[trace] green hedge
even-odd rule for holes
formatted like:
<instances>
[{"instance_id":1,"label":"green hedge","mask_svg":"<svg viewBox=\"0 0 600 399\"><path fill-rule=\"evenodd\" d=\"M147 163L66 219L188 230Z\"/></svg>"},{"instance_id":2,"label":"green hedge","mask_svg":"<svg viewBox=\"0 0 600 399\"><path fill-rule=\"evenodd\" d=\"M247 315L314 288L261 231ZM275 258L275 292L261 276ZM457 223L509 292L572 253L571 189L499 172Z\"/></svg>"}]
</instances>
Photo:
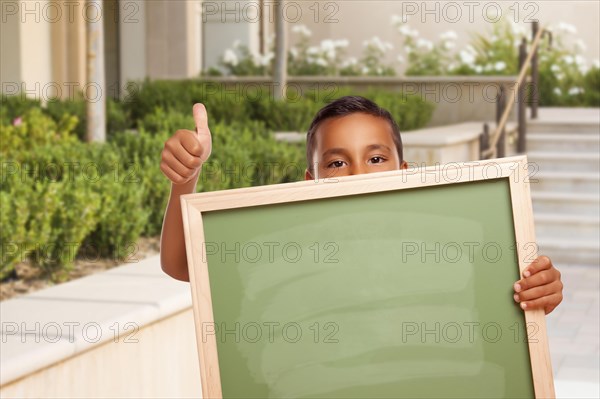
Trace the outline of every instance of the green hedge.
<instances>
[{"instance_id":1,"label":"green hedge","mask_svg":"<svg viewBox=\"0 0 600 399\"><path fill-rule=\"evenodd\" d=\"M297 89L289 87L286 96L287 100L273 101L273 88L267 85L243 84L239 83L230 85L207 81L190 80L176 81L147 81L131 85L128 94L123 102L124 112L136 121L136 126L143 124L148 126L148 115L154 115L162 109L186 115L191 113L193 103L200 102L206 106L209 118L209 124L213 122L247 122L253 120L263 121L268 129L276 131L306 131L318 110L334 99L351 94L359 94L372 99L389 110L398 122L402 130L412 130L422 127L430 120L434 106L415 95L407 95L382 89L372 89L362 92L358 92L347 86L330 87L326 89L314 90L306 89L300 97ZM158 119L154 125L162 123Z\"/></svg>"},{"instance_id":2,"label":"green hedge","mask_svg":"<svg viewBox=\"0 0 600 399\"><path fill-rule=\"evenodd\" d=\"M28 259L53 279L60 282L71 268L76 255L112 257L125 260L135 258L135 243L141 235L153 236L159 234L171 185L159 169L161 150L174 129L194 125L190 116L171 112L169 118L159 113L146 119L155 121L162 117L163 129L150 133L142 126L137 134L125 132L115 133L106 144L87 144L79 141L73 129L77 122L74 117L64 117L63 131L57 131L59 125L38 109L31 109L23 114L21 126L5 125L0 126L0 137L4 139L0 159L3 169L0 190L2 225L1 233L0 280L9 275L19 261ZM264 123L255 121L247 123L212 123L213 154L204 166L197 191L208 191L300 180L304 172L303 146L277 142L267 134ZM275 165L267 169L260 165Z\"/></svg>"}]
</instances>

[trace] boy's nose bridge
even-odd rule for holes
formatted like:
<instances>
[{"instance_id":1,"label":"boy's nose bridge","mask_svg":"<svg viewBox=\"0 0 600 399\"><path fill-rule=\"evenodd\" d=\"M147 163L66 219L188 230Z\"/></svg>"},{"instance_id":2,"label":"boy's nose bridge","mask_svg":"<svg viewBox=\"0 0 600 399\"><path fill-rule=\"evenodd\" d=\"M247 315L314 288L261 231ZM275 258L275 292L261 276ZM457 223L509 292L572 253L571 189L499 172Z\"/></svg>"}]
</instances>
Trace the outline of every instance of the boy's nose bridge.
<instances>
[{"instance_id":1,"label":"boy's nose bridge","mask_svg":"<svg viewBox=\"0 0 600 399\"><path fill-rule=\"evenodd\" d=\"M350 169L350 174L353 175L357 175L367 173L367 165L364 165L360 163L353 163L353 164Z\"/></svg>"}]
</instances>

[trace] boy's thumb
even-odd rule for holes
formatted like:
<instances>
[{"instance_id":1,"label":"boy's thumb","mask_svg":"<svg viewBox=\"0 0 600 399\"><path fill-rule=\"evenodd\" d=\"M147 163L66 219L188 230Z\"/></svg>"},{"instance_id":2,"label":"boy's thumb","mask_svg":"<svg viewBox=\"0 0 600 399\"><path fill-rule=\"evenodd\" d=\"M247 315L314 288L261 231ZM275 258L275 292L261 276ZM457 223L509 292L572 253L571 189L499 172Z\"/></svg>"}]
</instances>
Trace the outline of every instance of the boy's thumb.
<instances>
[{"instance_id":1,"label":"boy's thumb","mask_svg":"<svg viewBox=\"0 0 600 399\"><path fill-rule=\"evenodd\" d=\"M196 130L199 135L205 134L209 134L208 124L207 117L207 113L206 109L204 105L200 103L196 103L193 107L193 115L196 126Z\"/></svg>"}]
</instances>

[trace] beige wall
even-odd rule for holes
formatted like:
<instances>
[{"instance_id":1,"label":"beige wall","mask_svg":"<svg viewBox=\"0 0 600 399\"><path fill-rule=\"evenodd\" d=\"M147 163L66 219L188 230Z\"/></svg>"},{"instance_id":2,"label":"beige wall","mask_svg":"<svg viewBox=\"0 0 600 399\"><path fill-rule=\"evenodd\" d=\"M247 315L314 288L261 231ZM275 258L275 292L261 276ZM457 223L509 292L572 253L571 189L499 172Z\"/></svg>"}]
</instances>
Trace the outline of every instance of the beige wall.
<instances>
[{"instance_id":1,"label":"beige wall","mask_svg":"<svg viewBox=\"0 0 600 399\"><path fill-rule=\"evenodd\" d=\"M54 96L50 45L51 41L50 34L50 25L44 21L40 16L42 8L47 5L48 0L42 0L33 4L29 4L26 13L22 8L21 3L14 2L10 4L2 2L2 36L1 43L2 54L0 54L2 71L1 77L2 83L2 91L12 91L16 85L31 96L39 97L43 95ZM12 9L7 13L7 7L16 6L16 11Z\"/></svg>"},{"instance_id":2,"label":"beige wall","mask_svg":"<svg viewBox=\"0 0 600 399\"><path fill-rule=\"evenodd\" d=\"M199 54L201 47L200 27L199 27L201 11L198 0L179 1L158 0L145 3L146 19L146 53L147 75L152 78L168 78L172 79L192 77L200 74Z\"/></svg>"}]
</instances>

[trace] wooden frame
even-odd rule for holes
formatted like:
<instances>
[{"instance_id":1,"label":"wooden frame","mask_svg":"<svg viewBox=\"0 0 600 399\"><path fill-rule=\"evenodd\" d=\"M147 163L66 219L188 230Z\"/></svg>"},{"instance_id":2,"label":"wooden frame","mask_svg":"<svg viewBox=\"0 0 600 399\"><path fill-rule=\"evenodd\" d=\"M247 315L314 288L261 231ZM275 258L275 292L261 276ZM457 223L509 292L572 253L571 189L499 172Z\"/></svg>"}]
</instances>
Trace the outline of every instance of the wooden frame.
<instances>
[{"instance_id":1,"label":"wooden frame","mask_svg":"<svg viewBox=\"0 0 600 399\"><path fill-rule=\"evenodd\" d=\"M222 394L215 335L210 333L204 343L202 339L204 327L214 322L207 264L200 249L190 244L197 239L205 245L202 218L203 212L325 198L458 183L496 178L509 177L510 190L520 273L527 266L526 255L536 257L537 251L532 254L528 243L535 243L535 235L528 172L528 164L526 155L506 158L432 166L432 167L401 170L310 181L183 195L181 200L189 273L192 292L194 316L199 356L203 397L221 398ZM536 338L528 340L534 389L537 398L551 398L555 396L549 350L546 332L545 314L543 310L525 310L526 324L534 323L538 328ZM451 181L443 179L445 173L452 177Z\"/></svg>"}]
</instances>

